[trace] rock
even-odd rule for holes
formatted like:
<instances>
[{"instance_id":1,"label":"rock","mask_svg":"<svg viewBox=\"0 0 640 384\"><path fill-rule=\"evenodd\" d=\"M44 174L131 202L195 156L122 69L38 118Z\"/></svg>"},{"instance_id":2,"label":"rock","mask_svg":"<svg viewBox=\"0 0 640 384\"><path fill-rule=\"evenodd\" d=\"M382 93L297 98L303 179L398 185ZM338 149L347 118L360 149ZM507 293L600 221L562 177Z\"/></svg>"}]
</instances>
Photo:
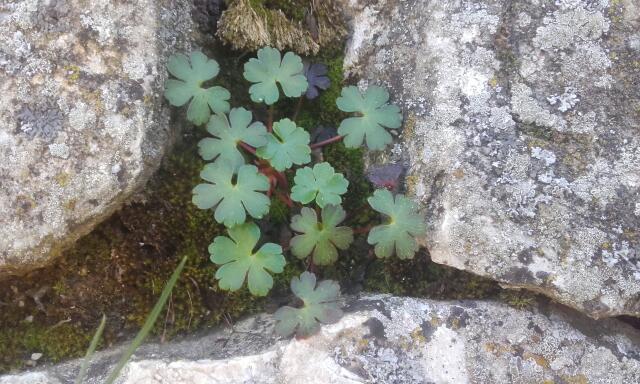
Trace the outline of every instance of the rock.
<instances>
[{"instance_id":1,"label":"rock","mask_svg":"<svg viewBox=\"0 0 640 384\"><path fill-rule=\"evenodd\" d=\"M156 168L170 141L173 131L169 124L169 111L163 100L162 91L166 74L164 63L176 44L185 50L191 26L190 5L187 0L144 0L132 2L109 0L84 1L78 0L23 0L3 2L0 6L0 172L0 275L21 272L48 263L67 246L113 212L135 191L141 187Z\"/></svg>"},{"instance_id":2,"label":"rock","mask_svg":"<svg viewBox=\"0 0 640 384\"><path fill-rule=\"evenodd\" d=\"M148 345L143 347L125 370L121 384L146 383L198 384L273 383L380 383L450 383L454 384L477 383L640 383L640 332L616 320L593 321L564 307L542 303L540 309L518 310L496 302L472 301L444 302L377 295L372 295L349 301L347 313L338 323L323 327L320 333L307 339L276 340L273 335L273 318L269 315L259 315L236 324L233 331L223 330L189 340L162 345ZM19 384L24 383L61 384L72 383L79 367L76 361L42 371L13 376L0 377L0 384ZM118 355L116 350L98 353L89 371L90 377L87 383L101 383Z\"/></svg>"},{"instance_id":3,"label":"rock","mask_svg":"<svg viewBox=\"0 0 640 384\"><path fill-rule=\"evenodd\" d=\"M374 3L353 1L353 35L347 49L346 71L363 79L361 84L385 84L406 115L405 126L395 147L380 159L408 164L407 189L428 215L426 244L434 261L498 280L507 287L523 287L540 292L596 318L626 314L640 317L640 61L640 7L636 0L610 1L573 0L381 1Z\"/></svg>"}]
</instances>

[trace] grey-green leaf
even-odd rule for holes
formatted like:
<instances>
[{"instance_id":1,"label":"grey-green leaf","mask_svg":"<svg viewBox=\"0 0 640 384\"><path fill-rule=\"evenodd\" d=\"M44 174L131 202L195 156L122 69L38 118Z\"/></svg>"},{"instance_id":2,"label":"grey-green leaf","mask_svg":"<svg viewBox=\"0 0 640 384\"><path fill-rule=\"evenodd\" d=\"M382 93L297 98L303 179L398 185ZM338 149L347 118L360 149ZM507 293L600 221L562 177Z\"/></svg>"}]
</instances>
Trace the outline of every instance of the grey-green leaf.
<instances>
[{"instance_id":1,"label":"grey-green leaf","mask_svg":"<svg viewBox=\"0 0 640 384\"><path fill-rule=\"evenodd\" d=\"M227 162L236 170L245 163L244 156L237 146L242 142L250 145L254 147L259 147L267 144L267 132L265 126L260 122L252 122L253 117L251 112L243 108L232 108L228 117L224 114L216 114L212 116L207 126L207 131L215 137L201 139L199 143L199 152L204 160L215 160L215 162Z\"/></svg>"},{"instance_id":2,"label":"grey-green leaf","mask_svg":"<svg viewBox=\"0 0 640 384\"><path fill-rule=\"evenodd\" d=\"M356 86L350 86L342 89L341 95L336 101L338 108L344 112L357 113L358 116L344 119L338 129L338 133L344 137L344 143L346 147L353 148L361 146L364 141L368 148L374 150L381 150L388 144L392 142L392 136L386 130L400 128L402 121L402 117L399 107L388 103L389 95L386 89L378 86L370 86L363 95Z\"/></svg>"},{"instance_id":3,"label":"grey-green leaf","mask_svg":"<svg viewBox=\"0 0 640 384\"><path fill-rule=\"evenodd\" d=\"M172 105L180 107L190 102L187 113L187 119L197 125L205 124L209 120L212 110L216 113L226 113L230 107L229 102L230 94L224 87L214 86L204 89L203 84L212 79L219 73L219 67L216 61L208 58L201 52L195 51L188 57L182 54L176 54L171 57L167 65L168 71L177 79L168 79L165 85L165 96Z\"/></svg>"},{"instance_id":4,"label":"grey-green leaf","mask_svg":"<svg viewBox=\"0 0 640 384\"><path fill-rule=\"evenodd\" d=\"M415 238L425 234L426 228L424 217L420 215L414 203L403 195L399 194L394 197L391 192L385 189L375 190L374 195L367 200L372 208L388 217L387 223L375 227L369 232L368 239L368 243L375 246L374 250L377 256L381 258L385 258L389 257L395 253L401 259L408 259L413 258L419 247Z\"/></svg>"},{"instance_id":5,"label":"grey-green leaf","mask_svg":"<svg viewBox=\"0 0 640 384\"><path fill-rule=\"evenodd\" d=\"M275 332L282 337L286 337L294 333L299 337L305 337L313 334L319 330L321 324L329 324L338 321L342 316L339 300L340 288L337 282L329 280L322 281L316 285L316 277L313 273L305 272L298 277L294 277L291 282L291 288L293 292L303 303L302 308L297 308L286 306L279 309L274 315L276 322Z\"/></svg>"}]
</instances>

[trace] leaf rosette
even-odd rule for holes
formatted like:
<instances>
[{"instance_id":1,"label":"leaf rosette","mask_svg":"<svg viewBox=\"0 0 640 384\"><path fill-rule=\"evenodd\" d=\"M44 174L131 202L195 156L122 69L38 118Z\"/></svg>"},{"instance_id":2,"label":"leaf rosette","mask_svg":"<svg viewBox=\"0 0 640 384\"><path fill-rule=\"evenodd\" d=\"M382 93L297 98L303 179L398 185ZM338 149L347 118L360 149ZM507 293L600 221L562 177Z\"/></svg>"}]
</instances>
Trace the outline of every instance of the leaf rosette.
<instances>
[{"instance_id":1,"label":"leaf rosette","mask_svg":"<svg viewBox=\"0 0 640 384\"><path fill-rule=\"evenodd\" d=\"M313 273L307 272L303 272L300 277L293 277L291 284L291 290L303 303L302 308L296 308L289 306L282 307L273 315L276 320L275 330L277 334L283 337L286 337L294 333L299 337L305 337L316 333L319 329L321 323L326 324L334 323L340 319L342 314L338 300L339 298L340 288L337 282L329 280L322 281L316 285L316 277Z\"/></svg>"},{"instance_id":2,"label":"leaf rosette","mask_svg":"<svg viewBox=\"0 0 640 384\"><path fill-rule=\"evenodd\" d=\"M224 114L216 114L212 116L207 126L207 131L215 137L202 139L198 144L200 156L206 161L213 160L217 162L227 162L235 170L245 163L244 156L237 146L242 142L250 145L254 147L259 147L267 144L267 132L263 123L257 121L252 123L253 116L251 112L243 108L232 108L228 117Z\"/></svg>"},{"instance_id":3,"label":"leaf rosette","mask_svg":"<svg viewBox=\"0 0 640 384\"><path fill-rule=\"evenodd\" d=\"M214 86L207 88L202 87L204 83L216 77L219 72L219 65L215 60L207 58L202 52L195 51L188 57L182 54L175 54L168 60L167 69L177 79L168 79L165 85L165 96L172 106L181 107L190 101L187 113L187 119L198 126L208 122L212 112L216 113L224 113L229 111L230 106L228 102L230 94L224 87Z\"/></svg>"},{"instance_id":4,"label":"leaf rosette","mask_svg":"<svg viewBox=\"0 0 640 384\"><path fill-rule=\"evenodd\" d=\"M300 214L292 218L291 228L296 232L300 234L293 237L290 242L292 254L302 259L312 255L313 262L317 265L328 265L333 263L337 260L338 254L338 249L345 250L349 247L353 240L353 232L351 228L344 226L338 226L346 217L346 213L340 206L330 205L326 205L321 212L321 222L319 222L315 210L307 207L303 207Z\"/></svg>"},{"instance_id":5,"label":"leaf rosette","mask_svg":"<svg viewBox=\"0 0 640 384\"><path fill-rule=\"evenodd\" d=\"M260 238L260 231L256 223L247 223L228 229L229 237L223 236L217 236L208 248L211 257L211 261L220 266L215 275L221 289L233 291L239 290L246 280L249 291L255 296L265 296L273 286L273 279L270 273L281 273L286 263L281 246L273 243L267 243L262 245L256 253L254 249Z\"/></svg>"},{"instance_id":6,"label":"leaf rosette","mask_svg":"<svg viewBox=\"0 0 640 384\"><path fill-rule=\"evenodd\" d=\"M296 126L295 122L285 118L275 123L273 127L273 133L266 135L266 144L257 150L257 155L262 158L267 160L276 170L281 172L292 167L293 164L300 165L305 164L311 161L310 155L311 151L309 146L310 138L309 133L302 128Z\"/></svg>"},{"instance_id":7,"label":"leaf rosette","mask_svg":"<svg viewBox=\"0 0 640 384\"><path fill-rule=\"evenodd\" d=\"M215 208L214 218L217 222L222 223L228 228L245 222L247 213L254 218L260 219L269 212L270 200L265 194L270 188L270 184L268 178L259 172L254 165L244 165L239 168L235 182L233 168L224 162L216 164L207 164L201 173L201 177L210 183L199 184L194 188L192 201L198 208L205 209Z\"/></svg>"},{"instance_id":8,"label":"leaf rosette","mask_svg":"<svg viewBox=\"0 0 640 384\"><path fill-rule=\"evenodd\" d=\"M291 191L291 198L295 201L305 204L309 203L314 200L321 208L328 204L339 205L342 203L341 195L346 193L349 183L342 174L335 172L333 168L329 163L324 162L315 164L313 168L305 167L297 170L294 179L295 184Z\"/></svg>"},{"instance_id":9,"label":"leaf rosette","mask_svg":"<svg viewBox=\"0 0 640 384\"><path fill-rule=\"evenodd\" d=\"M368 240L368 244L375 245L374 250L376 255L381 258L385 258L389 257L395 253L401 259L409 259L413 258L419 247L415 238L424 234L426 230L423 216L417 213L417 209L414 203L403 195L399 194L394 197L391 192L385 189L381 189L375 191L372 197L368 197L368 202L373 209L389 217L389 221L385 224L376 226L369 231Z\"/></svg>"},{"instance_id":10,"label":"leaf rosette","mask_svg":"<svg viewBox=\"0 0 640 384\"><path fill-rule=\"evenodd\" d=\"M249 89L251 100L259 103L263 102L268 105L271 105L278 101L280 93L278 87L279 84L286 97L299 97L307 90L308 84L306 78L302 73L303 69L303 64L301 58L292 52L287 52L283 57L278 49L270 47L266 47L258 50L257 57L250 59L244 66L244 74L245 79L254 84Z\"/></svg>"},{"instance_id":11,"label":"leaf rosette","mask_svg":"<svg viewBox=\"0 0 640 384\"><path fill-rule=\"evenodd\" d=\"M344 143L346 147L353 148L360 147L364 141L370 150L381 150L388 144L392 142L392 137L386 129L396 129L400 127L402 122L402 116L398 106L389 104L389 94L386 89L378 86L370 86L363 95L356 86L350 86L342 89L341 95L336 101L338 108L344 112L357 113L357 117L350 117L342 121L338 129L338 134L344 136Z\"/></svg>"}]
</instances>

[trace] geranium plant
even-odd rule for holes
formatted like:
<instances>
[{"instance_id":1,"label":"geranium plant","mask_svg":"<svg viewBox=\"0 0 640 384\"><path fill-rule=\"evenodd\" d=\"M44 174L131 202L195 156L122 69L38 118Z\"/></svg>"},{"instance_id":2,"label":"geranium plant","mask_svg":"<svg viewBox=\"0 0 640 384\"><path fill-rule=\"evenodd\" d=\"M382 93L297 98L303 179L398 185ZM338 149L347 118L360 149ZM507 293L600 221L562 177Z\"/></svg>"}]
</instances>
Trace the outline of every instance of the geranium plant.
<instances>
[{"instance_id":1,"label":"geranium plant","mask_svg":"<svg viewBox=\"0 0 640 384\"><path fill-rule=\"evenodd\" d=\"M285 254L289 251L293 256L307 261L309 271L291 280L291 288L298 301L296 307L286 306L276 312L276 331L284 337L294 333L301 338L319 330L319 324L336 321L341 316L338 283L330 280L316 282L317 267L333 264L352 243L355 233L367 233L376 257L385 258L395 255L401 259L412 258L418 249L416 237L425 232L424 219L406 196L393 194L397 189L397 181L381 181L375 185L385 187L376 191L367 202L386 220L380 225L357 229L342 225L348 215L341 205L349 186L348 180L327 162L313 160L312 151L342 141L346 147L359 147L365 144L371 150L382 150L393 141L388 129L398 129L403 121L400 109L389 102L388 90L373 85L364 90L351 86L345 87L336 102L338 109L353 115L342 121L337 131L324 127L311 137L309 130L316 127L299 126L296 120L303 98L312 100L331 85L325 64L305 62L296 54L265 47L244 65L244 78L250 83L249 92L252 102L267 105L266 121L254 121L254 113L242 107L229 107L229 91L219 86L204 86L218 75L219 64L198 51L188 56L177 54L169 60L168 70L175 78L167 81L165 96L173 106L182 106L188 103L187 118L196 125L205 125L211 136L199 142L199 153L208 163L200 174L204 181L193 189L193 203L201 209L210 209L215 220L227 227L228 236L216 236L209 248L211 261L219 266L215 275L221 289L235 291L247 286L252 295L265 296L273 286L273 275L282 272L286 263ZM294 234L286 244L260 243L261 233L255 222L267 216L273 195L291 208L291 228ZM284 97L299 98L294 115L274 121L276 110L274 105ZM394 171L395 180L401 173Z\"/></svg>"}]
</instances>

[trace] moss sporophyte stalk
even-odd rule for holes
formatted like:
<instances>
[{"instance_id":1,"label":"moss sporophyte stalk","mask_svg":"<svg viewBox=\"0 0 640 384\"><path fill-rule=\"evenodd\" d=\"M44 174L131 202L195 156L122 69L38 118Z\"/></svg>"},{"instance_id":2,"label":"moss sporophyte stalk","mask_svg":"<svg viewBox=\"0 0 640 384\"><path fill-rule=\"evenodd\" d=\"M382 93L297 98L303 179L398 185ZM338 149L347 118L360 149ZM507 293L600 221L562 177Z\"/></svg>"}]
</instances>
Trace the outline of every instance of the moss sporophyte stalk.
<instances>
[{"instance_id":1,"label":"moss sporophyte stalk","mask_svg":"<svg viewBox=\"0 0 640 384\"><path fill-rule=\"evenodd\" d=\"M334 134L317 134L322 127L304 126L304 100L319 97L331 84L326 64L305 62L294 52L281 53L277 48L264 47L244 65L244 78L251 83L249 94L252 102L266 105L266 119L261 121L248 109L229 105L230 91L212 83L219 72L219 64L198 51L186 56L178 53L169 60L168 70L175 78L167 81L165 96L174 107L188 105L187 119L196 125L204 125L211 136L201 140L198 146L201 157L207 162L200 175L205 182L193 188L193 203L199 208L212 211L214 219L226 227L228 236L216 236L208 249L211 261L218 266L215 277L221 290L240 291L245 285L251 294L264 297L274 285L274 275L283 272L287 263L285 255L290 254L305 261L308 271L291 280L291 290L304 304L301 308L283 307L276 312L277 332L282 336L306 336L318 330L319 324L337 321L341 315L338 299L340 289L337 282L327 280L316 283L317 268L335 263L341 251L347 250L354 241L354 233L368 233L367 243L373 245L375 256L386 258L395 254L401 259L413 258L418 249L415 237L424 233L424 220L410 199L385 189L376 190L368 200L370 207L388 218L387 222L375 226L370 223L355 229L340 224L346 221L349 215L342 207L343 197L350 187L348 179L320 156L312 156L312 152L342 141L347 149L365 146L372 150L382 150L393 141L388 130L400 128L402 120L401 108L389 103L389 91L376 85L362 91L354 86L344 87L334 102L339 110L352 115L342 120ZM271 211L274 197L289 208L291 236L278 244L271 242L261 243L261 229L270 226L264 219ZM278 116L277 104L287 98L298 98L292 116Z\"/></svg>"}]
</instances>

